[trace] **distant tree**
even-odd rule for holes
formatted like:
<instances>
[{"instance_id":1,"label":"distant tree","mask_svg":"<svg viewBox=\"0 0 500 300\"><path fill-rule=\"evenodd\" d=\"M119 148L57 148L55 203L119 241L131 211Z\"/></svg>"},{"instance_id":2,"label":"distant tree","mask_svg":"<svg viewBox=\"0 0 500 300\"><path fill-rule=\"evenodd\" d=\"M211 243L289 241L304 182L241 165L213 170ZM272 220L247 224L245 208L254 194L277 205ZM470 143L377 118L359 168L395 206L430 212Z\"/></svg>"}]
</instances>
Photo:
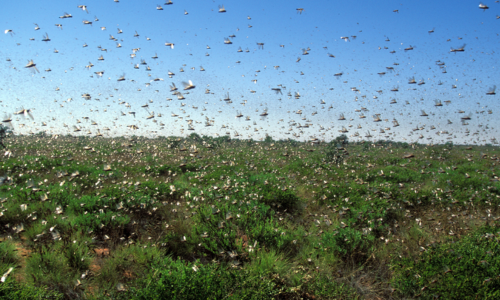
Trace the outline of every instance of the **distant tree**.
<instances>
[{"instance_id":1,"label":"distant tree","mask_svg":"<svg viewBox=\"0 0 500 300\"><path fill-rule=\"evenodd\" d=\"M211 136L203 135L201 137L204 142L208 142L212 141L212 137Z\"/></svg>"},{"instance_id":2,"label":"distant tree","mask_svg":"<svg viewBox=\"0 0 500 300\"><path fill-rule=\"evenodd\" d=\"M34 136L42 138L47 137L47 133L44 131L40 131Z\"/></svg>"},{"instance_id":3,"label":"distant tree","mask_svg":"<svg viewBox=\"0 0 500 300\"><path fill-rule=\"evenodd\" d=\"M0 145L2 148L6 148L6 147L3 142L12 132L12 130L8 127L2 124L0 124Z\"/></svg>"},{"instance_id":4,"label":"distant tree","mask_svg":"<svg viewBox=\"0 0 500 300\"><path fill-rule=\"evenodd\" d=\"M265 143L270 143L274 142L273 138L270 136L266 134L266 136L264 140Z\"/></svg>"},{"instance_id":5,"label":"distant tree","mask_svg":"<svg viewBox=\"0 0 500 300\"><path fill-rule=\"evenodd\" d=\"M369 150L371 145L370 142L366 141L365 140L362 144L362 148L364 151L368 151Z\"/></svg>"},{"instance_id":6,"label":"distant tree","mask_svg":"<svg viewBox=\"0 0 500 300\"><path fill-rule=\"evenodd\" d=\"M338 137L330 142L327 146L326 153L326 161L329 162L339 165L343 163L346 155L348 155L346 149L343 147L348 145L348 137L344 134L343 134Z\"/></svg>"},{"instance_id":7,"label":"distant tree","mask_svg":"<svg viewBox=\"0 0 500 300\"><path fill-rule=\"evenodd\" d=\"M399 143L401 148L406 149L410 148L410 145L408 143L404 142L401 142Z\"/></svg>"},{"instance_id":8,"label":"distant tree","mask_svg":"<svg viewBox=\"0 0 500 300\"><path fill-rule=\"evenodd\" d=\"M230 143L231 141L231 140L230 136L226 135L222 136L214 138L214 142L218 143L220 145L226 143Z\"/></svg>"},{"instance_id":9,"label":"distant tree","mask_svg":"<svg viewBox=\"0 0 500 300\"><path fill-rule=\"evenodd\" d=\"M339 145L340 144L341 146L348 145L349 141L348 142L348 137L344 134L343 134L339 136L332 141L335 145Z\"/></svg>"},{"instance_id":10,"label":"distant tree","mask_svg":"<svg viewBox=\"0 0 500 300\"><path fill-rule=\"evenodd\" d=\"M199 142L202 141L202 137L201 137L196 133L192 133L189 135L189 139L195 141L195 142Z\"/></svg>"},{"instance_id":11,"label":"distant tree","mask_svg":"<svg viewBox=\"0 0 500 300\"><path fill-rule=\"evenodd\" d=\"M181 143L181 140L177 138L169 137L168 139L168 143L170 147L170 148L174 149L178 148Z\"/></svg>"},{"instance_id":12,"label":"distant tree","mask_svg":"<svg viewBox=\"0 0 500 300\"><path fill-rule=\"evenodd\" d=\"M288 139L288 144L289 142L290 146L295 147L299 145L299 142L296 140L292 139Z\"/></svg>"}]
</instances>

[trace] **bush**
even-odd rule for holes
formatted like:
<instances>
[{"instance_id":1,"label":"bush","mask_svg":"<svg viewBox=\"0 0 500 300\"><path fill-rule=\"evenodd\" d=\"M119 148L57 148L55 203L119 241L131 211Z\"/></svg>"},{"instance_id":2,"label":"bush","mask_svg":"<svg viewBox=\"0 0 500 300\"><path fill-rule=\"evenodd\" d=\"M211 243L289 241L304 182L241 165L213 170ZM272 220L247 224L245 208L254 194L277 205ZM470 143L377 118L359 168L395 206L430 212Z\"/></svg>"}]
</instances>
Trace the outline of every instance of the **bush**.
<instances>
[{"instance_id":1,"label":"bush","mask_svg":"<svg viewBox=\"0 0 500 300\"><path fill-rule=\"evenodd\" d=\"M0 299L15 299L20 300L43 299L52 299L50 300L63 299L64 295L55 291L49 290L45 287L36 287L31 285L18 283L12 278L8 278L5 282L0 284Z\"/></svg>"},{"instance_id":2,"label":"bush","mask_svg":"<svg viewBox=\"0 0 500 300\"><path fill-rule=\"evenodd\" d=\"M173 149L177 149L181 143L182 141L181 139L175 138L168 138L167 142L170 148Z\"/></svg>"},{"instance_id":3,"label":"bush","mask_svg":"<svg viewBox=\"0 0 500 300\"><path fill-rule=\"evenodd\" d=\"M201 142L203 140L202 137L201 137L196 133L191 133L188 138L190 140L196 142Z\"/></svg>"},{"instance_id":4,"label":"bush","mask_svg":"<svg viewBox=\"0 0 500 300\"><path fill-rule=\"evenodd\" d=\"M274 141L272 137L268 135L267 134L264 140L265 143L269 143L269 144L274 142Z\"/></svg>"},{"instance_id":5,"label":"bush","mask_svg":"<svg viewBox=\"0 0 500 300\"><path fill-rule=\"evenodd\" d=\"M15 255L16 248L14 244L14 243L9 240L5 240L5 241L0 242L0 271L4 271L3 269L5 265L6 269L8 267L13 267L18 264L18 259L16 253Z\"/></svg>"},{"instance_id":6,"label":"bush","mask_svg":"<svg viewBox=\"0 0 500 300\"><path fill-rule=\"evenodd\" d=\"M347 227L345 228L337 228L337 232L329 232L322 235L320 248L329 252L331 251L343 259L352 258L355 262L362 263L373 252L375 239L373 234L364 235L361 231Z\"/></svg>"},{"instance_id":7,"label":"bush","mask_svg":"<svg viewBox=\"0 0 500 300\"><path fill-rule=\"evenodd\" d=\"M142 279L138 289L132 288L128 297L139 299L221 299L270 299L279 292L271 280L252 275L248 272L243 270L236 270L222 264L211 264L202 265L199 261L188 263L168 257L161 262L155 265L149 275L146 279Z\"/></svg>"},{"instance_id":8,"label":"bush","mask_svg":"<svg viewBox=\"0 0 500 300\"><path fill-rule=\"evenodd\" d=\"M426 250L417 258L406 257L402 258L397 258L393 265L395 273L392 282L400 298L413 297L420 295L424 298L430 298L437 295L443 299L498 299L500 295L500 280L497 273L500 268L500 233L491 234L500 228L486 227L457 241L439 244Z\"/></svg>"},{"instance_id":9,"label":"bush","mask_svg":"<svg viewBox=\"0 0 500 300\"><path fill-rule=\"evenodd\" d=\"M65 246L60 241L51 247L42 246L39 250L26 259L26 273L32 276L27 278L28 281L36 286L45 286L62 293L71 298L75 298L78 297L79 292L74 289L75 283L81 274L78 270L73 270L70 266L64 250Z\"/></svg>"},{"instance_id":10,"label":"bush","mask_svg":"<svg viewBox=\"0 0 500 300\"><path fill-rule=\"evenodd\" d=\"M347 145L349 144L348 137L344 134L341 135L336 138L331 142L329 143L335 142L333 143L337 145L339 144L343 146L343 145Z\"/></svg>"},{"instance_id":11,"label":"bush","mask_svg":"<svg viewBox=\"0 0 500 300\"><path fill-rule=\"evenodd\" d=\"M356 290L347 284L343 284L336 281L334 275L325 273L321 273L309 281L303 284L303 289L307 291L320 299L360 299L360 295L356 294Z\"/></svg>"},{"instance_id":12,"label":"bush","mask_svg":"<svg viewBox=\"0 0 500 300\"><path fill-rule=\"evenodd\" d=\"M213 145L211 145L215 148L218 148L225 144L229 144L231 141L231 140L230 136L226 135L225 136L221 136L219 137L213 138Z\"/></svg>"},{"instance_id":13,"label":"bush","mask_svg":"<svg viewBox=\"0 0 500 300\"><path fill-rule=\"evenodd\" d=\"M293 139L289 139L287 140L290 146L295 147L299 145L299 142Z\"/></svg>"},{"instance_id":14,"label":"bush","mask_svg":"<svg viewBox=\"0 0 500 300\"><path fill-rule=\"evenodd\" d=\"M264 199L264 203L268 204L269 205L274 204L278 206L278 208L282 209L291 210L299 208L300 200L298 196L296 196L294 192L289 190L285 191L281 190L276 190L266 198Z\"/></svg>"},{"instance_id":15,"label":"bush","mask_svg":"<svg viewBox=\"0 0 500 300\"><path fill-rule=\"evenodd\" d=\"M200 243L205 250L210 252L214 255L218 255L221 250L229 251L241 249L243 243L240 237L243 234L247 236L249 243L257 241L260 247L265 247L269 249L286 250L292 241L294 237L281 233L286 231L277 221L274 217L275 211L265 204L251 201L249 205L245 205L238 209L231 205L219 206L220 212L216 214L213 213L213 208L206 206L202 207L194 217L195 226L193 227L194 237L194 243ZM209 238L203 239L197 237L207 234ZM226 217L231 214L231 219Z\"/></svg>"}]
</instances>

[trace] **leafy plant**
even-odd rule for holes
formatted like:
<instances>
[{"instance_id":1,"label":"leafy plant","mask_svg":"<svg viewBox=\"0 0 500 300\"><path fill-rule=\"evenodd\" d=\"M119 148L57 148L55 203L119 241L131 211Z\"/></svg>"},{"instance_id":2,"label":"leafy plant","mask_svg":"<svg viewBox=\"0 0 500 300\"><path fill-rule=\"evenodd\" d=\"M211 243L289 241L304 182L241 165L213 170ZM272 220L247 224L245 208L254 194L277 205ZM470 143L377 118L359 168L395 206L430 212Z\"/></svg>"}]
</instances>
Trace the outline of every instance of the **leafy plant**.
<instances>
[{"instance_id":1,"label":"leafy plant","mask_svg":"<svg viewBox=\"0 0 500 300\"><path fill-rule=\"evenodd\" d=\"M253 275L244 270L232 270L229 266L222 264L203 264L198 261L186 263L180 260L174 260L170 257L166 257L164 260L154 265L153 269L145 279L141 280L140 288L132 288L128 296L140 299L269 299L278 294L278 290L272 280Z\"/></svg>"},{"instance_id":2,"label":"leafy plant","mask_svg":"<svg viewBox=\"0 0 500 300\"><path fill-rule=\"evenodd\" d=\"M483 299L497 299L500 295L500 279L497 274L500 267L500 236L498 227L485 227L457 241L453 241L432 245L416 258L408 257L396 258L392 265L395 273L392 282L398 294L402 297L412 297L421 296L425 298L431 298L437 295L441 298L450 299L475 299L479 297Z\"/></svg>"},{"instance_id":3,"label":"leafy plant","mask_svg":"<svg viewBox=\"0 0 500 300\"><path fill-rule=\"evenodd\" d=\"M16 299L20 300L43 299L51 299L55 300L60 299L64 299L64 295L56 291L49 289L44 286L32 286L34 285L20 283L15 281L15 279L9 278L4 283L0 284L0 299Z\"/></svg>"}]
</instances>

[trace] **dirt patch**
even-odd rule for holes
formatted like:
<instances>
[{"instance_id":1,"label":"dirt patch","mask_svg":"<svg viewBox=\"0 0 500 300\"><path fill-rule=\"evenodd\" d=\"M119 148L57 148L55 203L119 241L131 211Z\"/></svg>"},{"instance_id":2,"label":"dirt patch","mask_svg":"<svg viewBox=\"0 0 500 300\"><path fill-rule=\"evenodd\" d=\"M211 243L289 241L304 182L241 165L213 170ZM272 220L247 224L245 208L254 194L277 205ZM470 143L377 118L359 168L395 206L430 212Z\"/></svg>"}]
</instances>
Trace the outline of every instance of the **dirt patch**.
<instances>
[{"instance_id":1,"label":"dirt patch","mask_svg":"<svg viewBox=\"0 0 500 300\"><path fill-rule=\"evenodd\" d=\"M102 268L97 264L93 262L89 267L89 270L95 274Z\"/></svg>"},{"instance_id":2,"label":"dirt patch","mask_svg":"<svg viewBox=\"0 0 500 300\"><path fill-rule=\"evenodd\" d=\"M131 272L133 271L127 270L124 272L124 276L129 279L133 279L134 277L133 273Z\"/></svg>"},{"instance_id":3,"label":"dirt patch","mask_svg":"<svg viewBox=\"0 0 500 300\"><path fill-rule=\"evenodd\" d=\"M94 274L96 274L100 271L103 259L110 256L110 249L108 248L95 248L94 251L96 255L94 259L92 261L89 267L89 270Z\"/></svg>"},{"instance_id":4,"label":"dirt patch","mask_svg":"<svg viewBox=\"0 0 500 300\"><path fill-rule=\"evenodd\" d=\"M31 250L26 249L21 247L17 247L18 250L17 250L21 258L22 259L30 256Z\"/></svg>"},{"instance_id":5,"label":"dirt patch","mask_svg":"<svg viewBox=\"0 0 500 300\"><path fill-rule=\"evenodd\" d=\"M31 252L31 250L24 248L22 244L20 243L15 243L16 249L17 255L18 253L20 271L16 272L15 279L19 282L24 280L24 272L26 265L26 259L30 256Z\"/></svg>"},{"instance_id":6,"label":"dirt patch","mask_svg":"<svg viewBox=\"0 0 500 300\"><path fill-rule=\"evenodd\" d=\"M89 285L85 290L85 292L88 296L93 297L97 295L99 291L99 289L98 287L93 285Z\"/></svg>"},{"instance_id":7,"label":"dirt patch","mask_svg":"<svg viewBox=\"0 0 500 300\"><path fill-rule=\"evenodd\" d=\"M235 242L237 243L235 244L239 244L242 243L242 248L245 249L247 248L248 244L248 236L244 234L236 238Z\"/></svg>"},{"instance_id":8,"label":"dirt patch","mask_svg":"<svg viewBox=\"0 0 500 300\"><path fill-rule=\"evenodd\" d=\"M99 249L94 249L94 253L95 252L97 257L102 257L109 256L110 252L109 248L97 248Z\"/></svg>"}]
</instances>

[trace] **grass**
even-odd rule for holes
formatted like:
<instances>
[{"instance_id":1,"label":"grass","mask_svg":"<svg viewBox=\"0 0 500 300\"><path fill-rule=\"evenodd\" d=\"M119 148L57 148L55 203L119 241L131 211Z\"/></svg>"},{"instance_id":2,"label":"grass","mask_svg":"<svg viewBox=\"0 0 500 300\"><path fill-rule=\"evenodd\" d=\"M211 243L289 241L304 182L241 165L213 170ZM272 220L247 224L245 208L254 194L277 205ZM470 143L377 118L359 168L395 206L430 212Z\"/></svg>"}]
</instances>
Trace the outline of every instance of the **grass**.
<instances>
[{"instance_id":1,"label":"grass","mask_svg":"<svg viewBox=\"0 0 500 300\"><path fill-rule=\"evenodd\" d=\"M49 142L49 137L18 137L9 138L9 149L14 155L0 163L0 171L13 179L0 187L0 273L14 268L0 288L0 294L7 298L123 299L355 299L436 297L447 298L497 298L498 282L498 249L500 183L496 179L500 153L499 148L483 146L467 150L465 146L392 143L344 143L341 138L329 144L310 145L294 141L245 141L205 137L143 139L64 137ZM410 152L414 157L404 158Z\"/></svg>"}]
</instances>

